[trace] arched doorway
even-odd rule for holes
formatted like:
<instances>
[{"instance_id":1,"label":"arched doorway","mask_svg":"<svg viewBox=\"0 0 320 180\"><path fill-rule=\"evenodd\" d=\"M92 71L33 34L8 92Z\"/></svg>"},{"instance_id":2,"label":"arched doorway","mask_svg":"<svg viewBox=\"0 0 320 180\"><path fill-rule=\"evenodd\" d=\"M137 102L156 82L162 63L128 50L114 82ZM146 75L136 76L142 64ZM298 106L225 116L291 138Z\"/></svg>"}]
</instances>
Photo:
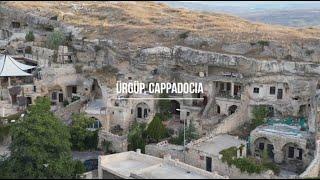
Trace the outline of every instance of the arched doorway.
<instances>
[{"instance_id":1,"label":"arched doorway","mask_svg":"<svg viewBox=\"0 0 320 180\"><path fill-rule=\"evenodd\" d=\"M31 97L27 97L27 106L31 105L32 103L32 98Z\"/></svg>"},{"instance_id":2,"label":"arched doorway","mask_svg":"<svg viewBox=\"0 0 320 180\"><path fill-rule=\"evenodd\" d=\"M264 137L260 137L262 138L258 138L254 141L253 146L254 144L253 152L251 152L255 155L254 156L262 157L265 150L266 151L267 151L269 159L272 159L270 160L274 161L274 151L273 153L274 148L273 143L272 145L271 141Z\"/></svg>"},{"instance_id":3,"label":"arched doorway","mask_svg":"<svg viewBox=\"0 0 320 180\"><path fill-rule=\"evenodd\" d=\"M50 88L49 92L51 100L52 105L57 105L63 103L64 99L64 94L62 88L58 85L55 86L51 88Z\"/></svg>"},{"instance_id":4,"label":"arched doorway","mask_svg":"<svg viewBox=\"0 0 320 180\"><path fill-rule=\"evenodd\" d=\"M217 104L216 109L217 114L220 114L221 113L221 109L219 105L218 106Z\"/></svg>"},{"instance_id":5,"label":"arched doorway","mask_svg":"<svg viewBox=\"0 0 320 180\"><path fill-rule=\"evenodd\" d=\"M177 115L180 116L180 110L179 112L180 108L180 103L179 102L175 100L171 100L171 112L173 115Z\"/></svg>"},{"instance_id":6,"label":"arched doorway","mask_svg":"<svg viewBox=\"0 0 320 180\"><path fill-rule=\"evenodd\" d=\"M88 128L94 130L98 129L102 127L102 125L100 121L101 120L96 119L98 118L92 117L90 118L94 120L94 122L88 126Z\"/></svg>"},{"instance_id":7,"label":"arched doorway","mask_svg":"<svg viewBox=\"0 0 320 180\"><path fill-rule=\"evenodd\" d=\"M95 78L91 88L92 95L94 98L95 99L102 99L102 91L97 80Z\"/></svg>"},{"instance_id":8,"label":"arched doorway","mask_svg":"<svg viewBox=\"0 0 320 180\"><path fill-rule=\"evenodd\" d=\"M235 105L231 105L233 106L230 106L228 110L228 114L230 115L236 112L237 108L237 106Z\"/></svg>"},{"instance_id":9,"label":"arched doorway","mask_svg":"<svg viewBox=\"0 0 320 180\"><path fill-rule=\"evenodd\" d=\"M136 118L140 118L144 119L148 117L150 110L149 106L145 103L143 102L142 102L136 105Z\"/></svg>"}]
</instances>

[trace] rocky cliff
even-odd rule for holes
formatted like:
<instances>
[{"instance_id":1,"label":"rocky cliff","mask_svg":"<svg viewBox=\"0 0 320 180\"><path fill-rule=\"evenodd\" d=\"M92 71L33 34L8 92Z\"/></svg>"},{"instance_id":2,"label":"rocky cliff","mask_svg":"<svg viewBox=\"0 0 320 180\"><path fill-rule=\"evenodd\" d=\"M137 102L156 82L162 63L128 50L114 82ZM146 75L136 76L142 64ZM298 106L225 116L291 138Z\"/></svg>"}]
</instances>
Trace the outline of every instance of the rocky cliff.
<instances>
[{"instance_id":1,"label":"rocky cliff","mask_svg":"<svg viewBox=\"0 0 320 180\"><path fill-rule=\"evenodd\" d=\"M195 12L184 9L173 9L161 3L149 2L2 2L0 10L1 17L0 22L2 28L9 26L12 21L22 21L26 23L26 29L33 29L41 31L47 29L59 27L68 32L72 33L73 39L86 42L98 42L101 40L112 43L120 53L122 59L129 60L124 57L132 57L131 53L139 49L161 46L171 47L178 45L189 47L196 49L229 54L240 55L257 59L270 60L274 59L286 61L305 61L318 63L318 57L320 54L320 41L319 43L320 31L318 28L310 28L300 29L269 25L257 23L253 23L240 18L231 16L224 14Z\"/></svg>"}]
</instances>

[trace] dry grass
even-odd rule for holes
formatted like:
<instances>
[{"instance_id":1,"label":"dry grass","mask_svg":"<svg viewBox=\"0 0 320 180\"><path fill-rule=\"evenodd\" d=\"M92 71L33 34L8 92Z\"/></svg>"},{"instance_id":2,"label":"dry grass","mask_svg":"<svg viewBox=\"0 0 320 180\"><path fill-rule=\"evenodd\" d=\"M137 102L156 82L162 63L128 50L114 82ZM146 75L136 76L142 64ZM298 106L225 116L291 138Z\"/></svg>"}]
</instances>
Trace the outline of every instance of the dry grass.
<instances>
[{"instance_id":1,"label":"dry grass","mask_svg":"<svg viewBox=\"0 0 320 180\"><path fill-rule=\"evenodd\" d=\"M224 14L195 12L184 9L174 9L163 4L151 2L7 2L6 5L13 8L27 11L31 11L40 15L45 16L49 13L58 14L60 19L67 23L78 26L85 27L84 35L89 38L110 37L115 37L122 40L137 44L139 46L144 46L150 43L155 43L159 42L171 44L177 40L161 38L153 32L163 30L175 30L181 32L189 31L194 35L198 35L204 37L211 37L225 43L240 42L256 42L260 40L277 41L284 45L296 41L300 42L314 40L318 40L320 36L320 31L318 28L298 29L280 26L276 26L250 22L240 18Z\"/></svg>"}]
</instances>

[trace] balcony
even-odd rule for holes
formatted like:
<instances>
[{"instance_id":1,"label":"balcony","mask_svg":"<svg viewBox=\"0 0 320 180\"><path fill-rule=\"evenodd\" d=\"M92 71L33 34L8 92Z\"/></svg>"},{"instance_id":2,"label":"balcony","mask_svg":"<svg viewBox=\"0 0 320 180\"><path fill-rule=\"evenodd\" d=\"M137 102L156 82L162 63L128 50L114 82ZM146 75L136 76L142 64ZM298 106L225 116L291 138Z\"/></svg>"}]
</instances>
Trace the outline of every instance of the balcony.
<instances>
[{"instance_id":1,"label":"balcony","mask_svg":"<svg viewBox=\"0 0 320 180\"><path fill-rule=\"evenodd\" d=\"M215 95L217 96L216 97L224 98L229 99L241 100L241 94L236 95L232 96L230 91L221 91Z\"/></svg>"}]
</instances>

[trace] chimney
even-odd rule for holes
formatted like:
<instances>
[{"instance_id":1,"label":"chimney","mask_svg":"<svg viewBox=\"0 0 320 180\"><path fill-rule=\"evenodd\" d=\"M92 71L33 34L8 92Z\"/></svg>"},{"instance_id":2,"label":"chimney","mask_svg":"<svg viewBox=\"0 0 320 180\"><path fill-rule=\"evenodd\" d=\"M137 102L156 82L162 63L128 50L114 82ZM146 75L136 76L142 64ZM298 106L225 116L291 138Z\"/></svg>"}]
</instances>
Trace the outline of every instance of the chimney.
<instances>
[{"instance_id":1,"label":"chimney","mask_svg":"<svg viewBox=\"0 0 320 180\"><path fill-rule=\"evenodd\" d=\"M136 149L136 153L141 154L141 149Z\"/></svg>"}]
</instances>

